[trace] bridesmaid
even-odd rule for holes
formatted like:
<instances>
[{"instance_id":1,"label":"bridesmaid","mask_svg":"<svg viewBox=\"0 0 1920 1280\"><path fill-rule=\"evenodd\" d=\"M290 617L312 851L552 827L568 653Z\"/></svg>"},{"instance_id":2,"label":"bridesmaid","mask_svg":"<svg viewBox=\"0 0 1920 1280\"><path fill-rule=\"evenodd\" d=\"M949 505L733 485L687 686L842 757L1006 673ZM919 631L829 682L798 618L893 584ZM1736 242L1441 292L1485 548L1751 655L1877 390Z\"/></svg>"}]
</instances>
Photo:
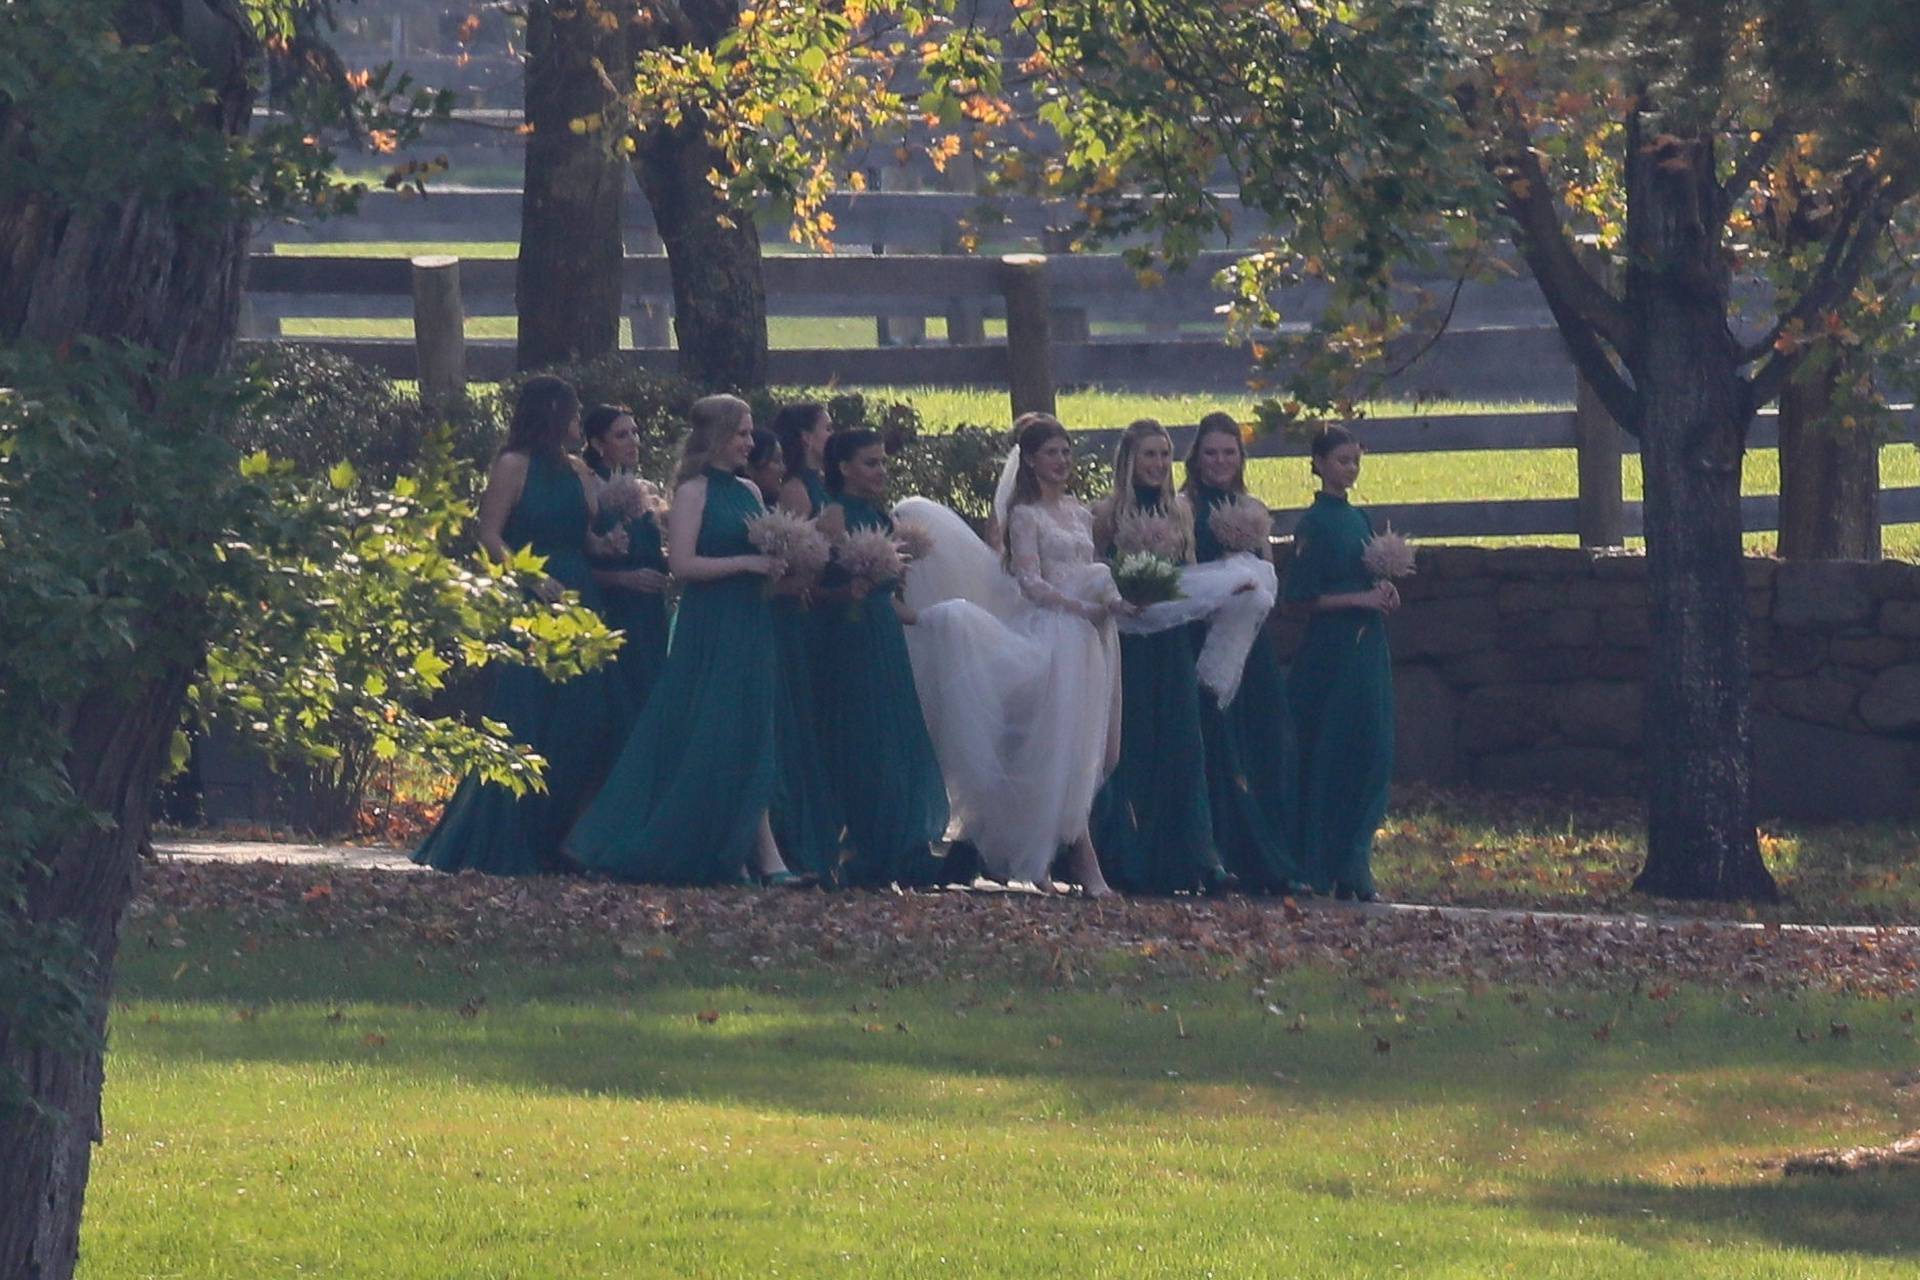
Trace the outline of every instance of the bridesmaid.
<instances>
[{"instance_id":1,"label":"bridesmaid","mask_svg":"<svg viewBox=\"0 0 1920 1280\"><path fill-rule=\"evenodd\" d=\"M1200 717L1202 696L1195 673L1195 652L1184 628L1152 635L1121 635L1122 725L1119 761L1094 802L1093 839L1110 883L1123 892L1160 894L1218 888L1228 879L1214 845ZM1112 493L1095 504L1094 538L1103 556L1114 557L1116 531L1132 515L1166 517L1177 535L1179 558L1190 563L1195 557L1193 510L1172 484L1173 440L1160 422L1144 418L1125 429L1115 455Z\"/></svg>"},{"instance_id":2,"label":"bridesmaid","mask_svg":"<svg viewBox=\"0 0 1920 1280\"><path fill-rule=\"evenodd\" d=\"M816 518L823 513L829 498L823 475L825 451L833 431L833 422L825 406L816 402L800 402L782 407L776 414L771 429L779 440L787 477L779 493L779 504L788 511L809 518Z\"/></svg>"},{"instance_id":3,"label":"bridesmaid","mask_svg":"<svg viewBox=\"0 0 1920 1280\"><path fill-rule=\"evenodd\" d=\"M1224 712L1210 696L1201 698L1201 722L1215 842L1229 871L1250 891L1303 894L1308 889L1294 850L1294 759L1286 680L1270 640L1263 636L1250 651L1236 697ZM1227 554L1208 523L1215 509L1246 492L1244 451L1238 424L1226 413L1212 413L1203 418L1187 458L1184 491L1192 503L1198 561L1211 562Z\"/></svg>"},{"instance_id":4,"label":"bridesmaid","mask_svg":"<svg viewBox=\"0 0 1920 1280\"><path fill-rule=\"evenodd\" d=\"M773 653L763 640L771 619L763 581L781 575L780 563L753 550L746 526L764 510L758 490L735 474L745 465L754 434L749 407L735 396L707 396L692 405L668 523L668 563L683 590L668 660L599 795L567 837L566 850L583 865L624 880L692 884L738 883L749 868L762 884L795 884L775 845L766 814L774 782L773 723L776 677Z\"/></svg>"},{"instance_id":5,"label":"bridesmaid","mask_svg":"<svg viewBox=\"0 0 1920 1280\"><path fill-rule=\"evenodd\" d=\"M1398 592L1390 581L1375 582L1363 563L1364 547L1374 532L1369 518L1347 500L1361 468L1361 447L1348 429L1330 425L1317 434L1311 446L1312 468L1323 486L1294 532L1294 555L1285 584L1285 599L1308 614L1307 632L1293 664L1290 700L1299 740L1302 847L1315 885L1343 899L1378 901L1370 866L1372 840L1385 814L1394 753L1394 708L1385 618L1399 606Z\"/></svg>"},{"instance_id":6,"label":"bridesmaid","mask_svg":"<svg viewBox=\"0 0 1920 1280\"><path fill-rule=\"evenodd\" d=\"M916 692L903 627L917 620L899 597L899 583L855 584L832 568L822 584L823 594L851 605L827 604L820 611L821 698L819 723L826 769L848 823L843 878L850 884L920 886L946 883L946 864L931 848L943 835L950 819L946 790ZM826 449L824 482L831 498L820 525L831 540L861 530L895 530L885 508L887 454L880 434L862 429L835 434Z\"/></svg>"},{"instance_id":7,"label":"bridesmaid","mask_svg":"<svg viewBox=\"0 0 1920 1280\"><path fill-rule=\"evenodd\" d=\"M773 643L776 651L777 679L774 731L777 768L770 818L776 842L790 864L826 883L838 876L844 822L822 758L817 701L821 675L819 656L819 612L811 606L814 583L788 580L778 586L772 602ZM816 519L824 508L826 494L817 468L830 426L818 405L804 404L784 407L775 415L773 431L756 430L747 471L765 494L779 494L781 507L793 514Z\"/></svg>"},{"instance_id":8,"label":"bridesmaid","mask_svg":"<svg viewBox=\"0 0 1920 1280\"><path fill-rule=\"evenodd\" d=\"M622 513L601 501L597 526L604 531L622 528L628 541L625 554L592 557L593 577L604 598L603 615L609 627L623 631L625 638L610 675L618 723L623 734L638 716L665 660L668 641L667 595L673 583L667 571L660 510L654 506L636 513ZM581 424L587 441L582 456L600 483L595 498L604 499L606 484L618 475L631 475L639 464L639 434L630 410L620 405L597 405L586 413Z\"/></svg>"},{"instance_id":9,"label":"bridesmaid","mask_svg":"<svg viewBox=\"0 0 1920 1280\"><path fill-rule=\"evenodd\" d=\"M558 853L562 838L599 772L608 743L618 731L608 712L608 676L600 670L557 683L518 663L500 665L486 715L507 725L514 739L546 758L545 791L516 797L506 788L473 775L463 780L433 831L412 855L413 861L445 871L473 870L499 875L539 874L569 869ZM478 508L478 540L490 559L504 565L523 547L545 557L547 577L535 590L541 600L554 603L571 590L589 607L603 608L588 562L590 527L594 513L586 465L567 451L580 440L580 404L572 387L561 378L541 376L527 380L516 403L508 439L491 466ZM598 549L612 553L620 545L618 538L592 540Z\"/></svg>"}]
</instances>

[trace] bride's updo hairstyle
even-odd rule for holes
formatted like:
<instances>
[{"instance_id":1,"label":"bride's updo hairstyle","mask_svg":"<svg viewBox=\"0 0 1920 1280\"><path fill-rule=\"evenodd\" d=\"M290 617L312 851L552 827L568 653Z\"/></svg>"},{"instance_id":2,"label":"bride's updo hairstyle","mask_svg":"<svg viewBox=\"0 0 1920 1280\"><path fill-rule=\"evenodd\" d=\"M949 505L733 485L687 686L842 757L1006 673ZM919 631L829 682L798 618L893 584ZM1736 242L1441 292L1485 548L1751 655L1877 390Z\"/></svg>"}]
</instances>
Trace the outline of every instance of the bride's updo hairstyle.
<instances>
[{"instance_id":1,"label":"bride's updo hairstyle","mask_svg":"<svg viewBox=\"0 0 1920 1280\"><path fill-rule=\"evenodd\" d=\"M1239 454L1239 462L1234 476L1226 491L1236 495L1245 495L1247 491L1245 480L1245 448L1240 426L1230 414L1216 410L1201 419L1185 462L1185 474L1182 491L1190 496L1194 495L1201 484L1199 473L1199 460L1203 445L1210 436L1223 435L1231 437Z\"/></svg>"},{"instance_id":2,"label":"bride's updo hairstyle","mask_svg":"<svg viewBox=\"0 0 1920 1280\"><path fill-rule=\"evenodd\" d=\"M1070 440L1069 433L1055 416L1039 412L1029 412L1019 416L1012 427L1019 458L1014 488L1008 509L1027 503L1040 501L1042 494L1031 460L1038 451L1054 439Z\"/></svg>"},{"instance_id":3,"label":"bride's updo hairstyle","mask_svg":"<svg viewBox=\"0 0 1920 1280\"><path fill-rule=\"evenodd\" d=\"M866 448L884 444L884 438L878 431L862 428L840 430L829 438L823 460L823 479L826 489L833 494L844 493L844 465Z\"/></svg>"},{"instance_id":4,"label":"bride's updo hairstyle","mask_svg":"<svg viewBox=\"0 0 1920 1280\"><path fill-rule=\"evenodd\" d=\"M1166 441L1171 453L1172 439L1166 428L1156 419L1144 418L1133 422L1123 431L1116 449L1113 467L1112 512L1116 525L1130 515L1143 510L1138 497L1134 458L1141 443L1156 438ZM1169 467L1169 474L1161 483L1152 507L1169 521L1180 541L1182 554L1191 556L1194 549L1193 517L1189 508L1179 502Z\"/></svg>"},{"instance_id":5,"label":"bride's updo hairstyle","mask_svg":"<svg viewBox=\"0 0 1920 1280\"><path fill-rule=\"evenodd\" d=\"M689 431L684 441L674 481L677 485L698 476L708 464L715 447L738 428L741 421L751 415L750 405L733 395L718 394L704 397L694 402L688 411Z\"/></svg>"},{"instance_id":6,"label":"bride's updo hairstyle","mask_svg":"<svg viewBox=\"0 0 1920 1280\"><path fill-rule=\"evenodd\" d=\"M1071 440L1069 433L1055 416L1041 412L1028 412L1019 416L1012 426L1018 457L1017 469L1012 493L1007 507L1007 520L1010 525L1012 512L1021 505L1039 502L1043 496L1031 459L1054 439ZM1002 554L1003 562L1011 568L1011 539L1007 538Z\"/></svg>"}]
</instances>

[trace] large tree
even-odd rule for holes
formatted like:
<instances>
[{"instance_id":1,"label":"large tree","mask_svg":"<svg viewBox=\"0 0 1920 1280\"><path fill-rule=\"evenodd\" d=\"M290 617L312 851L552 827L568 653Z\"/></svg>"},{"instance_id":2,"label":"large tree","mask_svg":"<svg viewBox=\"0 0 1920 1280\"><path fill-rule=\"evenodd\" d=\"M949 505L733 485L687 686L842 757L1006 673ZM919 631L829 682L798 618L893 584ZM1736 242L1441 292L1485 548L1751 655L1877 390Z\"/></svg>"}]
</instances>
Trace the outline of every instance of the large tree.
<instances>
[{"instance_id":1,"label":"large tree","mask_svg":"<svg viewBox=\"0 0 1920 1280\"><path fill-rule=\"evenodd\" d=\"M1814 334L1845 329L1891 219L1916 188L1920 11L1900 0L1569 0L1555 4L1362 0L1336 6L1249 0L1208 15L1166 0L1041 5L1033 22L1067 96L1053 118L1069 143L1063 167L1088 187L1105 226L1159 229L1179 249L1222 220L1205 187L1215 165L1230 169L1246 202L1287 229L1238 276L1252 315L1273 322L1266 286L1308 275L1328 282L1333 302L1316 327L1317 353L1293 369L1301 403L1335 399L1341 374L1405 321L1392 286L1393 265L1449 241L1472 258L1489 232L1509 236L1539 285L1579 372L1641 448L1653 634L1647 684L1648 857L1638 887L1674 897L1771 899L1777 891L1757 851L1751 785L1750 675L1739 492L1749 424L1801 371ZM1831 208L1818 235L1775 247L1753 236L1753 220L1790 197L1789 166ZM1779 290L1766 317L1741 316L1731 288L1736 270L1767 254ZM1617 263L1617 287L1583 264L1576 238L1592 234ZM1161 200L1140 202L1118 178L1150 183Z\"/></svg>"},{"instance_id":2,"label":"large tree","mask_svg":"<svg viewBox=\"0 0 1920 1280\"><path fill-rule=\"evenodd\" d=\"M767 366L767 314L758 219L786 221L793 239L816 247L827 246L834 226L826 202L837 188L863 186L862 158L867 144L918 127L921 144L939 165L960 149L960 135L926 128L997 117L1002 76L998 42L974 12L996 7L988 0L871 0L854 5L825 0L682 0L639 4L624 121L634 169L669 258L681 374L702 386L750 388L764 384Z\"/></svg>"},{"instance_id":3,"label":"large tree","mask_svg":"<svg viewBox=\"0 0 1920 1280\"><path fill-rule=\"evenodd\" d=\"M0 1275L40 1280L71 1275L92 1142L98 1139L105 995L155 788L210 626L223 542L254 490L239 474L221 428L234 396L222 373L232 343L251 217L301 201L328 207L353 197L328 178L332 156L312 133L315 119L407 132L404 119L342 87L322 56L300 52L307 23L325 14L329 0L13 0L0 8L0 547L0 964ZM248 133L266 46L296 58L289 95L307 115Z\"/></svg>"},{"instance_id":4,"label":"large tree","mask_svg":"<svg viewBox=\"0 0 1920 1280\"><path fill-rule=\"evenodd\" d=\"M626 75L630 29L638 14L631 0L534 0L526 8L525 120L527 127L521 236L516 272L519 366L529 368L593 358L618 349L623 280L622 198L626 179L625 158L612 141L623 95L612 77Z\"/></svg>"}]
</instances>

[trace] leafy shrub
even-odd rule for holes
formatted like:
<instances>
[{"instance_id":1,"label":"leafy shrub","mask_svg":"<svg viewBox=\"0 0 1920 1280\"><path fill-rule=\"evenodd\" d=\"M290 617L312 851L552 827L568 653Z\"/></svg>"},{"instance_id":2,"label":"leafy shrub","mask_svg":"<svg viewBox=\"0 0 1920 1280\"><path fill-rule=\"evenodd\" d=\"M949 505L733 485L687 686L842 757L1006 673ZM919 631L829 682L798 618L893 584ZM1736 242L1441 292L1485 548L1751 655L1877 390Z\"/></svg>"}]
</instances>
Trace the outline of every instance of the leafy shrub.
<instances>
[{"instance_id":1,"label":"leafy shrub","mask_svg":"<svg viewBox=\"0 0 1920 1280\"><path fill-rule=\"evenodd\" d=\"M539 559L523 551L504 572L476 553L452 553L473 513L445 434L428 435L413 475L377 484L342 462L317 481L259 452L244 460L243 474L272 492L273 506L251 537L224 548L234 581L212 594L214 629L202 676L190 698L203 721L229 725L262 747L276 767L299 775L315 830L345 830L358 812L370 773L377 764L406 753L455 775L472 771L517 791L542 785L537 757L493 721L464 724L439 706L450 683L497 661L526 663L556 677L592 668L610 656L617 644L596 613L577 604L542 604L523 588L540 578Z\"/></svg>"},{"instance_id":2,"label":"leafy shrub","mask_svg":"<svg viewBox=\"0 0 1920 1280\"><path fill-rule=\"evenodd\" d=\"M261 452L292 466L296 474L314 480L344 461L373 482L388 484L418 468L428 437L443 430L453 459L482 473L505 436L508 400L485 388L450 404L427 404L417 394L398 388L386 375L348 357L290 343L265 347L245 372L255 395L231 428L231 440L245 454Z\"/></svg>"},{"instance_id":3,"label":"leafy shrub","mask_svg":"<svg viewBox=\"0 0 1920 1280\"><path fill-rule=\"evenodd\" d=\"M639 432L641 473L662 482L671 477L686 427L687 411L701 393L694 385L676 377L654 374L639 368L621 355L612 354L594 359L537 371L561 377L573 385L585 409L601 403L621 404L631 409ZM535 373L516 374L500 385L500 396L509 416L520 387Z\"/></svg>"}]
</instances>

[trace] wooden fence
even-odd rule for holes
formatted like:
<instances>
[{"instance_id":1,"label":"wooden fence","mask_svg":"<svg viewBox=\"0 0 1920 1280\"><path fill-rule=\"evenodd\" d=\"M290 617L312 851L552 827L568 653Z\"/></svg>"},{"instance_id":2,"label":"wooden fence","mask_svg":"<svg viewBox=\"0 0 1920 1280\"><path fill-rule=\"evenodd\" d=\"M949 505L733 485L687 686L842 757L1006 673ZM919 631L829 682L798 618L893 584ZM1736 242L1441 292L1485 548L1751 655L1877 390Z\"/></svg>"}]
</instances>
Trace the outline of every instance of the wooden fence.
<instances>
[{"instance_id":1,"label":"wooden fence","mask_svg":"<svg viewBox=\"0 0 1920 1280\"><path fill-rule=\"evenodd\" d=\"M1252 353L1219 340L1177 337L1178 324L1217 319L1211 274L1235 255L1204 254L1191 270L1150 289L1115 255L888 254L768 257L763 265L772 314L879 316L883 321L946 315L952 331L978 334L981 317L1005 317L1006 341L908 347L775 349L769 379L781 385L1007 386L1012 410L1052 407L1060 385L1092 385L1115 389L1244 391ZM1579 497L1372 507L1373 512L1422 537L1578 535L1587 545L1611 545L1640 532L1639 504L1622 501L1619 459L1636 448L1585 395L1536 287L1522 277L1463 287L1450 326L1436 341L1416 334L1390 350L1394 395L1416 397L1581 404L1577 411L1381 419L1368 424L1364 437L1371 453L1573 449L1579 458ZM290 316L411 316L415 341L337 340L311 343L404 378L418 378L429 395L513 372L513 344L465 339L466 316L513 313L514 261L255 254L250 263L246 333L253 341L278 340L279 319ZM664 257L634 254L626 259L624 284L638 337L654 344L624 353L641 367L670 373L677 362L661 327L671 286ZM961 197L881 194L847 198L849 209L866 209L868 234L911 238L929 230L949 235ZM1883 491L1884 523L1920 522L1920 488ZM1092 338L1089 316L1145 322L1159 337ZM1750 530L1777 529L1777 499L1748 498L1745 523ZM1309 285L1289 293L1283 310L1297 321L1313 316L1324 299ZM1299 455L1304 447L1287 439L1263 438L1252 447L1256 456ZM1082 448L1106 454L1116 432L1082 432ZM1763 415L1751 439L1758 448L1777 443L1772 419ZM403 239L436 238L444 233L413 224ZM1035 201L1024 217L1045 218Z\"/></svg>"}]
</instances>

